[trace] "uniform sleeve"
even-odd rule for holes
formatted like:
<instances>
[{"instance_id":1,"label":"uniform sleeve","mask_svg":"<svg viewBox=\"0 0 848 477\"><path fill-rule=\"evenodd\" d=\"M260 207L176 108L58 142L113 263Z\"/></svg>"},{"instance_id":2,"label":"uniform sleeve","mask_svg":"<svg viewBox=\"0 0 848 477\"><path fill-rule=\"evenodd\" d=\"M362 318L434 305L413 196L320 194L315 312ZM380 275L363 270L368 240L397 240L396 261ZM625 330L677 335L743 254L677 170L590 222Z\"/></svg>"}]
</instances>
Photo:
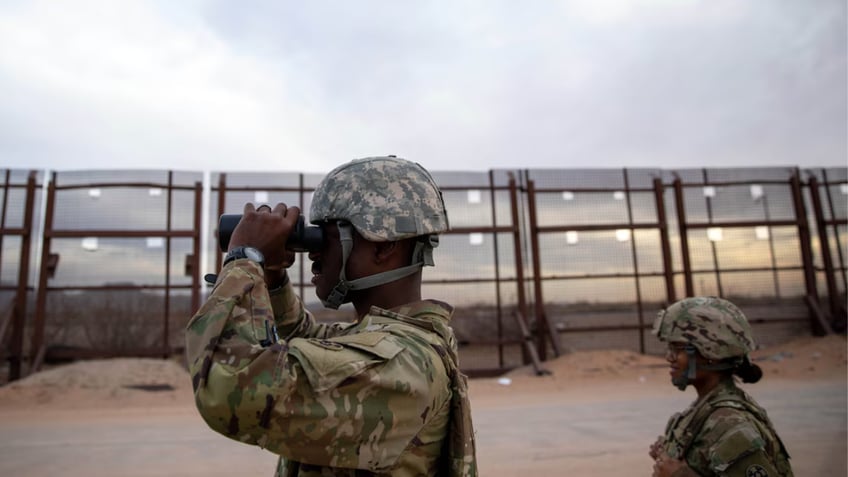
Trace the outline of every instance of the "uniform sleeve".
<instances>
[{"instance_id":1,"label":"uniform sleeve","mask_svg":"<svg viewBox=\"0 0 848 477\"><path fill-rule=\"evenodd\" d=\"M779 475L765 450L765 442L757 427L750 419L747 411L728 407L718 409L712 413L704 425L702 434L704 441L713 443L707 448L709 464L717 476L730 477L762 477Z\"/></svg>"},{"instance_id":2,"label":"uniform sleeve","mask_svg":"<svg viewBox=\"0 0 848 477\"><path fill-rule=\"evenodd\" d=\"M195 391L209 387L208 378L215 362L235 371L241 370L258 359L265 349L276 343L274 332L274 315L261 270L258 265L248 260L236 260L223 269L211 295L188 323L186 331L186 350L190 373Z\"/></svg>"},{"instance_id":3,"label":"uniform sleeve","mask_svg":"<svg viewBox=\"0 0 848 477\"><path fill-rule=\"evenodd\" d=\"M266 448L289 459L316 465L381 470L389 469L424 425L424 421L411 416L427 415L429 384L403 367L408 351L387 336L367 333L330 339L308 338L275 339L272 325L281 323L266 289L261 268L247 260L237 260L225 267L210 297L189 322L186 332L186 350L198 411L212 429L232 439ZM405 387L399 387L399 376L406 380ZM292 321L297 329L304 320Z\"/></svg>"},{"instance_id":4,"label":"uniform sleeve","mask_svg":"<svg viewBox=\"0 0 848 477\"><path fill-rule=\"evenodd\" d=\"M736 460L725 470L717 474L723 477L778 477L782 475L777 470L769 458L762 449L761 449Z\"/></svg>"},{"instance_id":5,"label":"uniform sleeve","mask_svg":"<svg viewBox=\"0 0 848 477\"><path fill-rule=\"evenodd\" d=\"M290 365L285 358L287 343L274 337L274 315L261 270L258 265L248 260L237 260L224 267L210 297L190 320L186 330L186 353L197 407L201 415L211 428L227 436L254 443L260 438L261 422L256 419L246 419L245 412L262 412L266 407L257 391L263 385L274 385L278 393L286 394L295 391L296 380Z\"/></svg>"},{"instance_id":6,"label":"uniform sleeve","mask_svg":"<svg viewBox=\"0 0 848 477\"><path fill-rule=\"evenodd\" d=\"M274 319L279 336L288 339L295 337L314 338L328 338L338 335L346 328L348 324L340 323L327 324L317 322L312 314L305 307L302 301L295 292L291 282L287 282L279 292L271 295L271 305L273 309Z\"/></svg>"}]
</instances>

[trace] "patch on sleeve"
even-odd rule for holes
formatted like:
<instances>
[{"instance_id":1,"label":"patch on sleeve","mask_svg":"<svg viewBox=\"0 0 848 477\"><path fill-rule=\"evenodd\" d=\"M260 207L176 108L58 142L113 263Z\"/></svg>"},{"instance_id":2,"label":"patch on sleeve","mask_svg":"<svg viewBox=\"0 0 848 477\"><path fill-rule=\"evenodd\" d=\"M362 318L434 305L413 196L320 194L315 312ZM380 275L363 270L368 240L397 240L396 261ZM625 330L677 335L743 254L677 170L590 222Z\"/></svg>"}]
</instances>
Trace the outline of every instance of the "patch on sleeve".
<instances>
[{"instance_id":1,"label":"patch on sleeve","mask_svg":"<svg viewBox=\"0 0 848 477\"><path fill-rule=\"evenodd\" d=\"M753 464L747 468L745 473L746 477L769 477L769 473L765 468L758 464Z\"/></svg>"},{"instance_id":2,"label":"patch on sleeve","mask_svg":"<svg viewBox=\"0 0 848 477\"><path fill-rule=\"evenodd\" d=\"M331 351L340 351L344 349L342 345L334 341L329 340L325 339L311 339L312 344Z\"/></svg>"}]
</instances>

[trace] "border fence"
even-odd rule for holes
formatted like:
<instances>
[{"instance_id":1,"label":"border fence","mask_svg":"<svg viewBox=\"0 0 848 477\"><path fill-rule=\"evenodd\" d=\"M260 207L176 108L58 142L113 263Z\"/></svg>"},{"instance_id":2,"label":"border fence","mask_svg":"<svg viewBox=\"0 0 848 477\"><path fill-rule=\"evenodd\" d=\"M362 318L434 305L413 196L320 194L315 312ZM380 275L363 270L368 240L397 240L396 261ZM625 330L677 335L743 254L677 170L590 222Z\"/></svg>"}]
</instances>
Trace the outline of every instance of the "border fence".
<instances>
[{"instance_id":1,"label":"border fence","mask_svg":"<svg viewBox=\"0 0 848 477\"><path fill-rule=\"evenodd\" d=\"M527 364L544 374L544 361L574 350L612 348L659 354L661 347L649 332L658 309L687 295L716 295L732 299L746 311L761 344L775 344L800 335L846 331L846 233L848 229L848 169L749 168L721 169L492 170L487 172L432 172L447 204L451 226L436 251L436 267L425 269L423 294L455 304L453 325L460 342L462 367L469 375L494 375ZM7 370L6 380L17 380L47 363L78 359L124 356L171 356L182 353L183 328L210 289L202 274L220 269L222 256L217 243L217 218L224 213L240 213L245 202L295 204L307 214L313 190L323 175L294 173L139 171L57 171L45 176L38 171L3 170L0 216L0 353ZM308 308L321 320L353 319L353 309L324 310L310 288L306 256L301 254L289 275Z\"/></svg>"}]
</instances>

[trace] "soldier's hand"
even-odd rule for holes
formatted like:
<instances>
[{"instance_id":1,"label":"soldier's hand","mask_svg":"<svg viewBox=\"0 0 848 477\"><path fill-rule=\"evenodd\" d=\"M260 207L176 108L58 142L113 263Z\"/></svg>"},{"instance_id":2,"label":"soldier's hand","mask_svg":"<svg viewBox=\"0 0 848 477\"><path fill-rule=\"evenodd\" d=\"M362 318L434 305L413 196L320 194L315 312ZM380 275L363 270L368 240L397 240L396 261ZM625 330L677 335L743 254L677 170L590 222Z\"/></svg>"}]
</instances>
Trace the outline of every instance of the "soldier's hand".
<instances>
[{"instance_id":1,"label":"soldier's hand","mask_svg":"<svg viewBox=\"0 0 848 477\"><path fill-rule=\"evenodd\" d=\"M674 459L664 452L661 452L656 459L653 468L653 477L669 477L673 475L678 475L689 476L687 475L698 476L689 469L688 464L682 460ZM691 471L680 474L674 474L684 468Z\"/></svg>"},{"instance_id":2,"label":"soldier's hand","mask_svg":"<svg viewBox=\"0 0 848 477\"><path fill-rule=\"evenodd\" d=\"M244 208L243 216L233 231L229 245L229 251L238 246L250 246L256 248L264 255L266 267L273 269L283 269L293 264L295 254L285 249L285 245L296 224L301 210L297 207L287 207L284 203L279 203L272 209L267 205L263 205L256 208L251 203L247 203Z\"/></svg>"},{"instance_id":3,"label":"soldier's hand","mask_svg":"<svg viewBox=\"0 0 848 477\"><path fill-rule=\"evenodd\" d=\"M287 269L294 264L296 253L287 249L285 251L283 262L277 264L265 265L264 276L268 290L272 290L279 289L288 282Z\"/></svg>"},{"instance_id":4,"label":"soldier's hand","mask_svg":"<svg viewBox=\"0 0 848 477\"><path fill-rule=\"evenodd\" d=\"M656 440L649 448L649 455L652 459L656 460L659 455L660 455L662 447L664 443L664 436L658 436Z\"/></svg>"}]
</instances>

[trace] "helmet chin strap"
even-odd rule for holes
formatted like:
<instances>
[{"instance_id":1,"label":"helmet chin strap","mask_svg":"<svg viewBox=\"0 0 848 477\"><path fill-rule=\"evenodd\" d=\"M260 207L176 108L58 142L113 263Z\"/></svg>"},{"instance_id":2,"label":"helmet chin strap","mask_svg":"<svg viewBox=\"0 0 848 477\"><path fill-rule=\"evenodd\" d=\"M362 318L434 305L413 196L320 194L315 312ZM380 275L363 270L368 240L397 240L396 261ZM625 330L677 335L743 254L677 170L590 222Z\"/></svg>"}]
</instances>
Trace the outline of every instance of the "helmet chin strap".
<instances>
[{"instance_id":1,"label":"helmet chin strap","mask_svg":"<svg viewBox=\"0 0 848 477\"><path fill-rule=\"evenodd\" d=\"M687 344L684 349L687 354L687 358L688 364L686 372L683 376L677 377L673 377L672 382L679 390L684 391L689 384L695 379L697 373L696 362L697 361L696 354L696 350L694 346L690 344Z\"/></svg>"},{"instance_id":2,"label":"helmet chin strap","mask_svg":"<svg viewBox=\"0 0 848 477\"><path fill-rule=\"evenodd\" d=\"M413 254L412 264L407 266L352 280L347 280L345 272L347 262L353 247L353 228L349 222L339 221L337 223L342 249L342 262L338 282L326 299L320 300L326 308L337 309L342 304L350 301L349 292L366 289L394 281L418 272L424 265L434 265L432 250L438 245L438 236L432 235L424 237L416 242Z\"/></svg>"}]
</instances>

